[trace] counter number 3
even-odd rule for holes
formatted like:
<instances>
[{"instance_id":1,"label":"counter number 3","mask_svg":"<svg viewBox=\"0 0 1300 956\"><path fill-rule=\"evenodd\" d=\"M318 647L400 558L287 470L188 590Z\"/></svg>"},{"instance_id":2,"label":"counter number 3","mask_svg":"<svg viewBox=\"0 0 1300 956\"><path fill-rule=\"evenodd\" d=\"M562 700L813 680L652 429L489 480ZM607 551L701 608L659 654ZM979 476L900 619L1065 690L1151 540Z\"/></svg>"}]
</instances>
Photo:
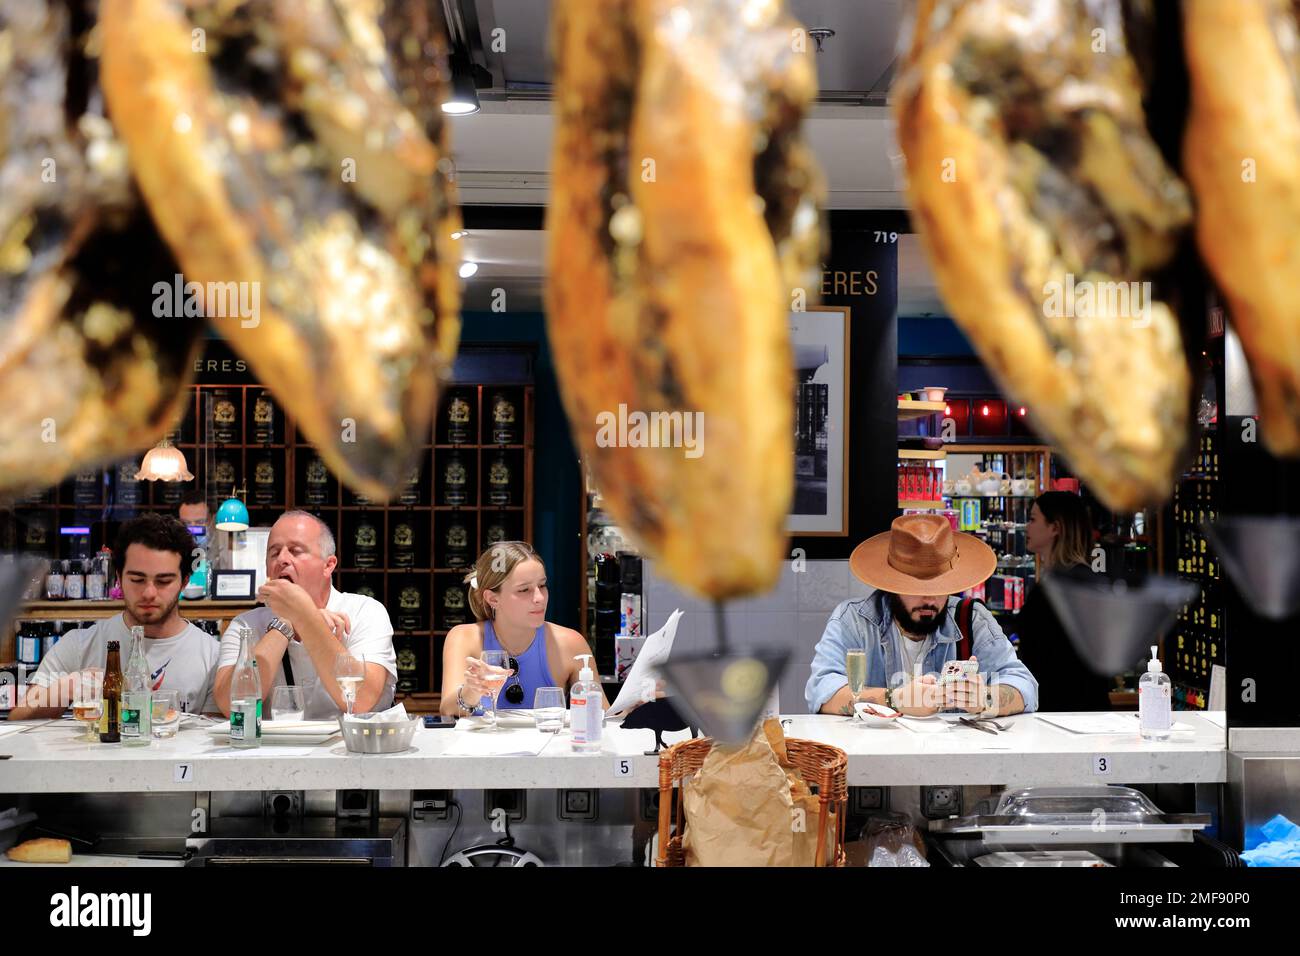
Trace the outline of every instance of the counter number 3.
<instances>
[{"instance_id":1,"label":"counter number 3","mask_svg":"<svg viewBox=\"0 0 1300 956\"><path fill-rule=\"evenodd\" d=\"M1111 775L1111 762L1109 756L1105 755L1094 755L1093 760L1093 771L1094 775Z\"/></svg>"}]
</instances>

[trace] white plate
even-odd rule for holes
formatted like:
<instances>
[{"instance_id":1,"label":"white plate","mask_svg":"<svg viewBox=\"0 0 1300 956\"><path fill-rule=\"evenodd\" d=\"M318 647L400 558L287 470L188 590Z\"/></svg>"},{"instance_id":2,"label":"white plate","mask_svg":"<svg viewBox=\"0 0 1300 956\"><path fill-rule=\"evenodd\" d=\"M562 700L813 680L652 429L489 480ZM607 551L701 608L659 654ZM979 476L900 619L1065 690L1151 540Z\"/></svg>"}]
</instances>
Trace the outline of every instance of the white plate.
<instances>
[{"instance_id":1,"label":"white plate","mask_svg":"<svg viewBox=\"0 0 1300 956\"><path fill-rule=\"evenodd\" d=\"M891 726L902 716L897 712L883 705L872 705L865 702L855 703L855 721L869 727L886 727ZM881 713L873 712L872 707L889 713Z\"/></svg>"},{"instance_id":2,"label":"white plate","mask_svg":"<svg viewBox=\"0 0 1300 956\"><path fill-rule=\"evenodd\" d=\"M497 712L499 726L509 728L534 728L535 724L533 714L533 709L523 709L499 710ZM465 729L490 726L490 721L485 717L464 717L457 722L457 726L464 725ZM565 726L570 725L570 712L566 708L564 722Z\"/></svg>"},{"instance_id":3,"label":"white plate","mask_svg":"<svg viewBox=\"0 0 1300 956\"><path fill-rule=\"evenodd\" d=\"M264 741L279 743L313 744L324 742L340 733L337 721L322 720L310 721L268 721L264 720L262 724L262 737ZM229 720L205 728L208 733L217 736L229 736Z\"/></svg>"},{"instance_id":4,"label":"white plate","mask_svg":"<svg viewBox=\"0 0 1300 956\"><path fill-rule=\"evenodd\" d=\"M928 717L920 717L902 716L895 722L913 732L921 734L946 733L950 731L950 722L938 719L935 714Z\"/></svg>"}]
</instances>

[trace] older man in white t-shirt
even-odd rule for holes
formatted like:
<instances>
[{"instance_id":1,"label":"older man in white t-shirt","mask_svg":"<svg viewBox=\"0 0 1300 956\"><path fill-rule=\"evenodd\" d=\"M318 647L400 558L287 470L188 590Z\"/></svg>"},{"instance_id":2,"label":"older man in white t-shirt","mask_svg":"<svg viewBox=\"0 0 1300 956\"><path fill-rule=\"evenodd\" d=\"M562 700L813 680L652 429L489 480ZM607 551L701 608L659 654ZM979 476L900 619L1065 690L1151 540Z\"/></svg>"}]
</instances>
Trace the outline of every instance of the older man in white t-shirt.
<instances>
[{"instance_id":1,"label":"older man in white t-shirt","mask_svg":"<svg viewBox=\"0 0 1300 956\"><path fill-rule=\"evenodd\" d=\"M323 521L306 511L289 511L273 524L267 545L267 582L258 590L258 598L264 605L236 617L224 633L214 688L215 703L224 714L230 713L230 688L243 628L248 628L261 679L263 699L269 699L272 688L290 683L303 687L304 719L328 719L345 710L345 698L334 675L336 658L344 652L365 660L365 679L357 688L354 711L360 713L390 706L396 681L396 662L391 621L384 606L370 597L337 591L330 580L337 563L334 535Z\"/></svg>"}]
</instances>

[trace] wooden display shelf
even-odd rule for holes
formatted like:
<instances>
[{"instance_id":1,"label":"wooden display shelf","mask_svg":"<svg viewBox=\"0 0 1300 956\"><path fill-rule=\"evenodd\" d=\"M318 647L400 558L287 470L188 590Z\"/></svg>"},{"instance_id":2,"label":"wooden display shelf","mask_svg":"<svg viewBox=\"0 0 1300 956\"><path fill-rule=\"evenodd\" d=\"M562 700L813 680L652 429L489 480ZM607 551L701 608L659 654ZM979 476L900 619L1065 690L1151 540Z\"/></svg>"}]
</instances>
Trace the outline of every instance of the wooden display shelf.
<instances>
[{"instance_id":1,"label":"wooden display shelf","mask_svg":"<svg viewBox=\"0 0 1300 956\"><path fill-rule=\"evenodd\" d=\"M932 461L945 459L947 454L946 449L929 450L925 449L898 449L898 458L908 460L928 460Z\"/></svg>"},{"instance_id":2,"label":"wooden display shelf","mask_svg":"<svg viewBox=\"0 0 1300 956\"><path fill-rule=\"evenodd\" d=\"M899 500L898 505L898 509L929 510L942 510L945 504L941 501L925 500Z\"/></svg>"},{"instance_id":3,"label":"wooden display shelf","mask_svg":"<svg viewBox=\"0 0 1300 956\"><path fill-rule=\"evenodd\" d=\"M122 600L97 601L42 601L25 603L14 619L18 621L99 620L109 618L121 612L125 606ZM178 605L181 616L188 620L210 620L227 621L257 606L256 602L245 601L181 600Z\"/></svg>"},{"instance_id":4,"label":"wooden display shelf","mask_svg":"<svg viewBox=\"0 0 1300 956\"><path fill-rule=\"evenodd\" d=\"M409 714L421 715L432 714L438 714L440 710L441 694L440 692L397 693L394 698L394 704L402 703Z\"/></svg>"},{"instance_id":5,"label":"wooden display shelf","mask_svg":"<svg viewBox=\"0 0 1300 956\"><path fill-rule=\"evenodd\" d=\"M936 402L905 400L899 400L897 404L899 421L906 421L943 413L947 408L947 402Z\"/></svg>"},{"instance_id":6,"label":"wooden display shelf","mask_svg":"<svg viewBox=\"0 0 1300 956\"><path fill-rule=\"evenodd\" d=\"M298 430L298 422L276 401L274 442L257 441L252 409L263 385L251 381L191 384L178 428L184 430L186 440L178 443L196 480L186 486L225 497L231 488L212 486L216 458L227 458L236 471L236 483L252 491L255 461L266 453L276 460L278 501L271 504L246 503L258 520L269 519L272 513L299 507L321 516L334 530L341 560L353 560L353 541L349 538L363 513L379 537L379 562L391 551L391 529L397 521L411 522L418 554L429 558L416 568L394 568L383 563L371 568L339 568L338 572L371 578L378 599L396 613L395 583L400 590L408 577L432 594L451 583L448 575L433 567L443 544L441 536L450 511L467 526L471 559L491 524L498 519L514 536L531 541L534 530L535 387L531 382L453 384L444 390L444 397L455 393L470 403L473 442L441 443L442 414L436 415L421 444L419 489L423 503L409 505L398 502L353 503L336 474L327 476L328 503L310 504L306 499L305 466L319 452ZM47 502L0 502L0 510L34 513L47 528L47 548L67 550L57 533L59 524L91 524L90 553L104 545L109 523L102 511L111 499L104 472L113 473L117 465L99 471L93 503L73 503L75 487L62 482L49 490ZM507 453L516 504L502 506L480 503L455 506L438 505L443 464L453 450L464 459L475 498L486 495L484 485L490 462L498 451ZM26 609L17 620L100 619L121 612L122 602L41 602ZM227 392L237 408L237 421L231 442L217 443L212 436L207 399L217 389ZM506 444L481 440L491 437L491 400L499 389L516 405L516 441ZM255 605L241 602L181 602L181 614L187 618L226 621ZM129 506L134 513L175 512L176 505L162 502L150 482L139 482L140 503ZM431 659L419 678L431 691L440 666ZM409 632L436 651L439 632ZM0 520L0 534L17 534L16 525ZM464 568L446 569L462 575Z\"/></svg>"}]
</instances>

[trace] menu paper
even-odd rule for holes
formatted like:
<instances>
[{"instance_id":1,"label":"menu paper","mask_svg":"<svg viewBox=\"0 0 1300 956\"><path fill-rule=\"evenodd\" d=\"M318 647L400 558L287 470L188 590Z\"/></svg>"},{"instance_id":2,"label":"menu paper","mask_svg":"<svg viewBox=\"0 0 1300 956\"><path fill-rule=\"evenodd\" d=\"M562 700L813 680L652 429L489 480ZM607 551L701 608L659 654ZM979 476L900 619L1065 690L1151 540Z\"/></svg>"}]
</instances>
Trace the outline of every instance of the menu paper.
<instances>
[{"instance_id":1,"label":"menu paper","mask_svg":"<svg viewBox=\"0 0 1300 956\"><path fill-rule=\"evenodd\" d=\"M663 626L645 639L645 643L633 664L615 700L607 713L608 717L624 715L636 704L643 702L643 689L648 688L653 692L657 667L669 658L678 624L683 613L679 607L671 613Z\"/></svg>"}]
</instances>

